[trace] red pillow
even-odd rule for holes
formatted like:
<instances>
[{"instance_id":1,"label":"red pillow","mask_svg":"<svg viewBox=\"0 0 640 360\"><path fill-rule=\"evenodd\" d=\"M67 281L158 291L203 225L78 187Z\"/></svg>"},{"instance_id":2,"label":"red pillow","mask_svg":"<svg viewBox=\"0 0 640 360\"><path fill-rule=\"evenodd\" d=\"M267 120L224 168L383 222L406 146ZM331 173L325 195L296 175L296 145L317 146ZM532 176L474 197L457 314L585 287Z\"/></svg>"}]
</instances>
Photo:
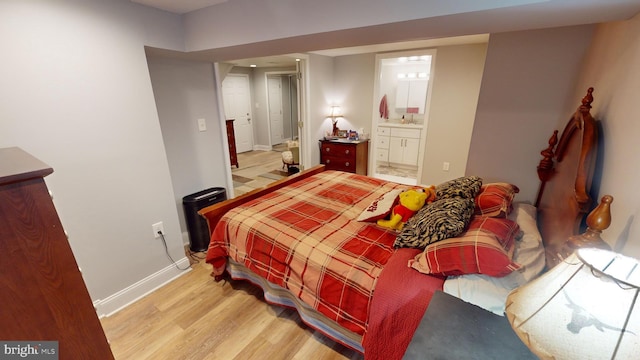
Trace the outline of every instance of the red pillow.
<instances>
[{"instance_id":1,"label":"red pillow","mask_svg":"<svg viewBox=\"0 0 640 360\"><path fill-rule=\"evenodd\" d=\"M428 245L422 253L418 255L414 259L409 261L409 265L420 272L427 274L438 274L447 276L479 273L497 277L505 276L515 270L519 269L520 265L512 261L515 245L515 239L520 233L519 226L513 221L506 219L474 216L471 221L467 230L457 237L444 240Z\"/></svg>"},{"instance_id":2,"label":"red pillow","mask_svg":"<svg viewBox=\"0 0 640 360\"><path fill-rule=\"evenodd\" d=\"M475 198L475 214L478 215L488 217L497 217L504 218L512 211L512 202L515 194L519 192L519 188L513 184L505 183L491 183L482 186L480 191Z\"/></svg>"}]
</instances>

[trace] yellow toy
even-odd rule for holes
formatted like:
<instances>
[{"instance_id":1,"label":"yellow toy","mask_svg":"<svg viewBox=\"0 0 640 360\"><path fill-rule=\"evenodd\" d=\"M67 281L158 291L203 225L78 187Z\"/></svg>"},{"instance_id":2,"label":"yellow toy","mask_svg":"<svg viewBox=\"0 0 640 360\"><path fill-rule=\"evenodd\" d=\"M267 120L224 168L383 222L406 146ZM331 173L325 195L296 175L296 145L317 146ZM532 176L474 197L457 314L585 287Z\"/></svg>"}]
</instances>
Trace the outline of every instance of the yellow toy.
<instances>
[{"instance_id":1,"label":"yellow toy","mask_svg":"<svg viewBox=\"0 0 640 360\"><path fill-rule=\"evenodd\" d=\"M409 189L399 194L399 204L395 205L392 210L390 220L381 219L377 221L378 226L399 230L403 227L405 222L425 205L434 201L436 197L435 192L435 186L424 189Z\"/></svg>"}]
</instances>

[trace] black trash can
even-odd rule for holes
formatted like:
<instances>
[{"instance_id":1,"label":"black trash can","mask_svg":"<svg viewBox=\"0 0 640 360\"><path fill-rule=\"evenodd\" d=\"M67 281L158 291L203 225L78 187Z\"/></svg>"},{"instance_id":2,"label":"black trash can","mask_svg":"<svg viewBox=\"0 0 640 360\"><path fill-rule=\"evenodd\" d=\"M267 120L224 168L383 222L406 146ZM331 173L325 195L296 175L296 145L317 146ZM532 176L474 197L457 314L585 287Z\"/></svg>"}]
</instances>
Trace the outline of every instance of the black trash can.
<instances>
[{"instance_id":1,"label":"black trash can","mask_svg":"<svg viewBox=\"0 0 640 360\"><path fill-rule=\"evenodd\" d=\"M210 237L206 219L198 214L199 210L227 199L226 194L226 189L221 187L211 188L183 197L183 206L185 218L188 229L189 242L191 251L196 252L206 251L209 245Z\"/></svg>"}]
</instances>

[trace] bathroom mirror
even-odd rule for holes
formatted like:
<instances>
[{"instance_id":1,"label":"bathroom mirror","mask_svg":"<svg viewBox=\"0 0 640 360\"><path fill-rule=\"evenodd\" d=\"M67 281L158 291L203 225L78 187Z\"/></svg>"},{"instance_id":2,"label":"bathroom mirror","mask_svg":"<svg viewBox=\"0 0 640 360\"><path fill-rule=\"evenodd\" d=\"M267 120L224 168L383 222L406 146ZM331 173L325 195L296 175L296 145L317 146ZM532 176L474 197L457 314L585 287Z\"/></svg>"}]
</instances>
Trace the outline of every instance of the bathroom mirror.
<instances>
[{"instance_id":1,"label":"bathroom mirror","mask_svg":"<svg viewBox=\"0 0 640 360\"><path fill-rule=\"evenodd\" d=\"M380 121L400 122L404 116L406 121L412 120L417 123L423 123L427 107L427 97L431 75L432 61L435 51L426 50L421 52L401 54L392 54L388 57L380 56L378 66L378 92L380 104Z\"/></svg>"}]
</instances>

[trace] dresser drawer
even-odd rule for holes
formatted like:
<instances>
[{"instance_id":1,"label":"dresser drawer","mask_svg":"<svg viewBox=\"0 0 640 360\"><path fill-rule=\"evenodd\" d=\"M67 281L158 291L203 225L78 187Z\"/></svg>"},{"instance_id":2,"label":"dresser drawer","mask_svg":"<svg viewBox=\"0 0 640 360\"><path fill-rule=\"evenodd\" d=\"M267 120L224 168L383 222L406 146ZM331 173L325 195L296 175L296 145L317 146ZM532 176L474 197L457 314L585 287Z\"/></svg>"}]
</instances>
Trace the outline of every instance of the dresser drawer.
<instances>
[{"instance_id":1,"label":"dresser drawer","mask_svg":"<svg viewBox=\"0 0 640 360\"><path fill-rule=\"evenodd\" d=\"M378 149L389 149L389 145L390 137L388 136L378 136L376 140L376 145Z\"/></svg>"},{"instance_id":2,"label":"dresser drawer","mask_svg":"<svg viewBox=\"0 0 640 360\"><path fill-rule=\"evenodd\" d=\"M376 156L377 160L380 161L388 162L389 158L388 151L387 149L383 149L379 148Z\"/></svg>"},{"instance_id":3,"label":"dresser drawer","mask_svg":"<svg viewBox=\"0 0 640 360\"><path fill-rule=\"evenodd\" d=\"M352 145L348 144L332 143L323 143L322 148L322 157L339 157L344 160L355 162L356 158L356 147Z\"/></svg>"},{"instance_id":4,"label":"dresser drawer","mask_svg":"<svg viewBox=\"0 0 640 360\"><path fill-rule=\"evenodd\" d=\"M377 134L380 136L388 136L390 135L390 131L391 129L387 127L378 127L377 130Z\"/></svg>"},{"instance_id":5,"label":"dresser drawer","mask_svg":"<svg viewBox=\"0 0 640 360\"><path fill-rule=\"evenodd\" d=\"M356 161L352 160L341 157L325 156L323 159L323 163L326 167L326 169L331 170L335 170L348 172L352 172L352 173L356 172Z\"/></svg>"}]
</instances>

